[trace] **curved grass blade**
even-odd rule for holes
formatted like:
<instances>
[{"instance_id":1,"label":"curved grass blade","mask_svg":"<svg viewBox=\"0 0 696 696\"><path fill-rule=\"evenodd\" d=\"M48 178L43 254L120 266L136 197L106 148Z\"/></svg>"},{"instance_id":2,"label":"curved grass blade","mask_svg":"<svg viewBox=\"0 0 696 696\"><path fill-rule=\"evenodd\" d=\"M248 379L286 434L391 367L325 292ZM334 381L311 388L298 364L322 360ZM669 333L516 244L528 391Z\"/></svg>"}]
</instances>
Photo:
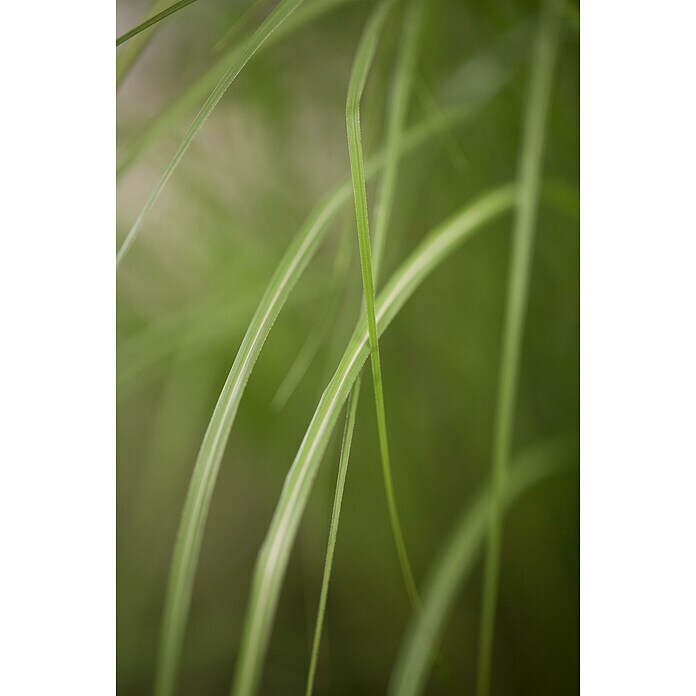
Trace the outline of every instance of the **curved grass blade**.
<instances>
[{"instance_id":1,"label":"curved grass blade","mask_svg":"<svg viewBox=\"0 0 696 696\"><path fill-rule=\"evenodd\" d=\"M116 264L120 263L134 242L147 215L193 140L205 121L212 112L230 85L262 44L304 0L282 0L248 40L243 45L210 95L203 105L165 169L145 205L136 219L117 253Z\"/></svg>"},{"instance_id":2,"label":"curved grass blade","mask_svg":"<svg viewBox=\"0 0 696 696\"><path fill-rule=\"evenodd\" d=\"M379 273L381 251L384 247L394 198L401 140L408 110L408 102L422 24L424 4L423 0L411 0L404 19L403 40L395 68L393 87L388 109L384 172L381 179L377 218L375 229L376 249L374 264L375 282ZM340 518L340 503L342 499L345 476L344 471L342 480L340 473L334 500L334 515L332 519L319 605L318 609L307 684L306 696L311 696L323 627L324 615L337 531ZM350 393L349 414L357 408L361 383L360 375ZM355 417L347 419L344 441L351 439ZM348 454L344 463L340 463L338 471L347 470Z\"/></svg>"},{"instance_id":3,"label":"curved grass blade","mask_svg":"<svg viewBox=\"0 0 696 696\"><path fill-rule=\"evenodd\" d=\"M343 404L369 353L367 322L364 316L355 331L334 375L323 394L288 474L267 535L258 556L253 578L248 610L232 690L233 696L251 696L256 692L267 648L278 600L290 553L318 468ZM511 208L514 197L513 186L504 186L479 197L433 231L416 249L403 264L380 294L375 310L379 333L383 332L423 280L469 236Z\"/></svg>"},{"instance_id":4,"label":"curved grass blade","mask_svg":"<svg viewBox=\"0 0 696 696\"><path fill-rule=\"evenodd\" d=\"M205 523L220 464L243 393L255 363L275 320L328 230L329 223L351 197L350 181L346 181L317 204L288 248L271 279L246 332L212 415L197 458L185 502L174 551L165 599L156 677L156 696L168 696L172 690L181 650ZM440 130L470 114L469 109L450 112L411 129L402 143L403 153L412 150L437 134ZM366 177L374 175L383 164L383 154L367 163Z\"/></svg>"},{"instance_id":5,"label":"curved grass blade","mask_svg":"<svg viewBox=\"0 0 696 696\"><path fill-rule=\"evenodd\" d=\"M406 549L394 493L390 460L379 347L375 309L374 273L373 269L360 126L360 105L362 95L386 17L392 5L391 0L387 0L376 8L369 20L357 50L350 79L346 109L346 122L357 226L366 315L369 332L372 369L381 459L390 520L401 570L409 599L413 607L419 606L418 592Z\"/></svg>"},{"instance_id":6,"label":"curved grass blade","mask_svg":"<svg viewBox=\"0 0 696 696\"><path fill-rule=\"evenodd\" d=\"M518 376L534 237L535 218L538 203L546 124L559 36L559 21L554 0L547 0L542 8L531 71L531 80L526 109L518 178L519 184L513 233L513 243L496 409L493 431L492 492L492 514L488 537L484 578L477 685L477 696L487 696L490 692L492 655L500 566L505 481L510 457Z\"/></svg>"},{"instance_id":7,"label":"curved grass blade","mask_svg":"<svg viewBox=\"0 0 696 696\"><path fill-rule=\"evenodd\" d=\"M430 656L434 647L440 639L457 596L466 579L471 573L484 543L489 522L490 509L490 489L478 495L459 520L429 575L424 596L423 612L414 613L396 659L388 692L390 696L417 696L422 693L426 685L431 662ZM508 507L532 486L559 469L577 450L570 439L560 438L540 443L526 450L516 457L505 485L504 506Z\"/></svg>"},{"instance_id":8,"label":"curved grass blade","mask_svg":"<svg viewBox=\"0 0 696 696\"><path fill-rule=\"evenodd\" d=\"M306 691L306 696L311 696L313 688L327 598L332 565L337 535L348 464L360 391L360 381L359 378L351 392L342 441L336 489L332 511L328 543L316 622Z\"/></svg>"},{"instance_id":9,"label":"curved grass blade","mask_svg":"<svg viewBox=\"0 0 696 696\"><path fill-rule=\"evenodd\" d=\"M117 169L117 178L122 176L138 158L140 154L162 134L195 109L216 86L230 64L236 59L241 50L239 46L235 45L228 49L186 89L186 91L162 111L125 150L120 159ZM352 0L315 0L299 7L292 15L271 34L263 44L258 47L259 51L265 50L333 8Z\"/></svg>"},{"instance_id":10,"label":"curved grass blade","mask_svg":"<svg viewBox=\"0 0 696 696\"><path fill-rule=\"evenodd\" d=\"M123 34L116 39L116 46L119 46L148 28L188 5L191 4L197 0L182 0L170 6L166 9L151 17L127 32Z\"/></svg>"}]
</instances>

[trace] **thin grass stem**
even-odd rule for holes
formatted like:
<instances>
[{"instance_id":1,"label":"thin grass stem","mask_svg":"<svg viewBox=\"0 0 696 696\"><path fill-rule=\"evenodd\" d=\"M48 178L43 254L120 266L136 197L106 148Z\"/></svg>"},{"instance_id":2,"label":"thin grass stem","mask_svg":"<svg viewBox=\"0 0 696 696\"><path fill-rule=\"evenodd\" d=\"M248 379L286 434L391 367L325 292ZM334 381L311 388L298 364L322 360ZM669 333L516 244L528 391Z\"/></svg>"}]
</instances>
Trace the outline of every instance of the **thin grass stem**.
<instances>
[{"instance_id":1,"label":"thin grass stem","mask_svg":"<svg viewBox=\"0 0 696 696\"><path fill-rule=\"evenodd\" d=\"M123 34L116 39L116 45L117 47L162 20L196 1L197 0L181 0L151 17L127 32Z\"/></svg>"},{"instance_id":2,"label":"thin grass stem","mask_svg":"<svg viewBox=\"0 0 696 696\"><path fill-rule=\"evenodd\" d=\"M360 377L358 377L350 396L342 442L336 488L332 511L328 542L316 621L306 691L306 696L311 696L313 689L327 599L333 559L337 536L351 446L360 391Z\"/></svg>"},{"instance_id":3,"label":"thin grass stem","mask_svg":"<svg viewBox=\"0 0 696 696\"><path fill-rule=\"evenodd\" d=\"M349 84L346 108L346 121L358 236L366 315L370 339L371 361L381 459L390 519L398 557L407 593L413 607L419 606L418 592L406 548L394 493L389 451L384 394L375 310L375 296L364 167L360 128L360 108L361 98L384 24L393 1L387 0L376 8L369 20L361 39L355 58Z\"/></svg>"},{"instance_id":4,"label":"thin grass stem","mask_svg":"<svg viewBox=\"0 0 696 696\"><path fill-rule=\"evenodd\" d=\"M124 148L124 152L119 158L117 170L117 178L122 177L134 163L138 161L139 156L165 132L190 113L210 94L226 71L227 67L235 60L243 46L234 45L226 50L215 62L193 81L183 93L169 104L160 114L155 117L131 143ZM355 0L316 0L300 7L278 27L258 49L259 53L266 50L283 38L297 31L310 22L335 7ZM242 21L241 17L233 26L237 27Z\"/></svg>"},{"instance_id":5,"label":"thin grass stem","mask_svg":"<svg viewBox=\"0 0 696 696\"><path fill-rule=\"evenodd\" d=\"M512 240L513 244L508 289L496 408L493 432L492 490L492 514L490 520L484 576L477 683L477 696L488 696L490 692L492 659L502 540L504 493L511 449L519 368L534 240L535 221L538 203L547 116L559 35L559 21L554 1L548 0L544 3L539 23L531 71L530 85L526 108L518 177L519 183Z\"/></svg>"},{"instance_id":6,"label":"thin grass stem","mask_svg":"<svg viewBox=\"0 0 696 696\"><path fill-rule=\"evenodd\" d=\"M387 117L387 134L385 152L385 165L380 185L378 212L375 230L376 250L373 269L376 282L379 274L380 262L393 206L400 152L400 145L407 116L412 77L417 57L417 49L422 28L424 4L423 0L410 0L404 20L403 40L394 71L393 85ZM332 528L330 532L320 599L311 654L306 696L311 696L323 625L324 612L334 551L336 531L340 520L340 504L343 494L343 485L337 485L334 501L334 510L338 509L338 514L332 518ZM358 376L349 399L349 413L357 408L362 376ZM352 438L353 423L347 420L345 437ZM347 471L348 460L347 456L344 465Z\"/></svg>"}]
</instances>

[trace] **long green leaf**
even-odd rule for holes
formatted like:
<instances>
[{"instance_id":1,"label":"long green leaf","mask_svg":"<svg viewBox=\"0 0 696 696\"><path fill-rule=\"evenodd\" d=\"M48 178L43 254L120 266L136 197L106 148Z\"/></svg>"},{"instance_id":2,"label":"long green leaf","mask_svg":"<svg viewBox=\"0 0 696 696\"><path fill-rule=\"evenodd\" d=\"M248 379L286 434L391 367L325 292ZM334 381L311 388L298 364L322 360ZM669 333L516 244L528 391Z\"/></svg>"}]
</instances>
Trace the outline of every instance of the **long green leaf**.
<instances>
[{"instance_id":1,"label":"long green leaf","mask_svg":"<svg viewBox=\"0 0 696 696\"><path fill-rule=\"evenodd\" d=\"M538 203L546 124L559 36L559 21L555 2L547 0L543 7L536 40L526 112L518 178L519 184L513 235L513 243L496 409L493 428L492 497L493 512L489 532L484 577L477 687L477 696L487 696L490 692L492 656L500 566L505 481L511 452L517 385L533 247L536 212Z\"/></svg>"},{"instance_id":2,"label":"long green leaf","mask_svg":"<svg viewBox=\"0 0 696 696\"><path fill-rule=\"evenodd\" d=\"M306 692L306 696L310 696L312 694L327 598L334 552L337 536L343 496L358 403L360 390L360 381L358 380L352 390L347 412L339 462L338 474L331 519L329 535L316 622L315 627Z\"/></svg>"},{"instance_id":3,"label":"long green leaf","mask_svg":"<svg viewBox=\"0 0 696 696\"><path fill-rule=\"evenodd\" d=\"M377 221L375 228L376 249L383 249L393 204L400 153L399 147L403 134L407 114L412 79L423 20L424 0L411 0L404 17L403 40L394 71L393 85L388 111L385 155L386 159L380 185ZM306 696L311 696L323 625L323 620L338 526L340 519L340 506L345 478L345 471L337 484L334 501L335 515L332 519L320 599L311 654ZM362 377L358 377L350 395L349 414L357 408ZM351 440L354 418L347 420L344 441ZM374 275L378 279L381 253L375 252ZM348 455L343 466L347 471Z\"/></svg>"},{"instance_id":4,"label":"long green leaf","mask_svg":"<svg viewBox=\"0 0 696 696\"><path fill-rule=\"evenodd\" d=\"M389 514L400 566L409 599L415 608L419 603L417 588L407 553L394 493L389 450L383 385L375 309L375 296L366 189L360 127L360 106L362 95L387 14L392 5L392 0L386 0L375 9L366 27L357 50L349 84L346 111L346 121L360 255L365 307L370 340L370 350L380 450Z\"/></svg>"},{"instance_id":5,"label":"long green leaf","mask_svg":"<svg viewBox=\"0 0 696 696\"><path fill-rule=\"evenodd\" d=\"M160 641L156 682L159 696L170 695L177 669L190 605L192 589L206 520L221 461L244 390L255 363L272 326L291 292L329 229L329 223L350 198L351 190L350 182L346 181L316 205L286 251L271 279L246 332L212 415L197 458L185 502L174 551L166 594ZM433 119L410 130L402 144L403 152L410 151L434 136L442 129L470 114L470 109L445 113L442 118ZM383 164L383 155L378 155L366 166L366 176L371 177Z\"/></svg>"},{"instance_id":6,"label":"long green leaf","mask_svg":"<svg viewBox=\"0 0 696 696\"><path fill-rule=\"evenodd\" d=\"M476 497L455 526L429 576L424 594L423 610L413 614L395 662L388 692L390 696L418 696L425 688L431 663L430 656L441 637L455 601L467 577L471 574L483 544L489 524L490 506L490 490L487 489ZM559 468L577 449L569 439L559 438L533 446L516 457L506 484L504 500L505 507L511 505L529 488Z\"/></svg>"},{"instance_id":7,"label":"long green leaf","mask_svg":"<svg viewBox=\"0 0 696 696\"><path fill-rule=\"evenodd\" d=\"M322 457L343 404L369 353L367 323L364 317L355 332L331 381L324 392L288 474L267 535L258 557L253 578L247 616L232 691L235 696L251 696L256 692L266 652L279 595L293 543ZM395 274L380 295L376 309L378 332L383 332L407 300L432 270L448 256L461 243L484 225L509 210L513 202L514 189L507 185L482 196L433 231L417 248Z\"/></svg>"},{"instance_id":8,"label":"long green leaf","mask_svg":"<svg viewBox=\"0 0 696 696\"><path fill-rule=\"evenodd\" d=\"M148 28L164 19L172 14L196 1L197 0L182 0L170 6L164 10L146 20L132 29L118 37L116 40L116 46L119 46Z\"/></svg>"},{"instance_id":9,"label":"long green leaf","mask_svg":"<svg viewBox=\"0 0 696 696\"><path fill-rule=\"evenodd\" d=\"M147 215L200 129L233 81L258 49L267 39L304 0L282 0L273 11L236 54L226 71L200 110L165 169L145 205L136 219L117 253L116 262L117 266L123 259L135 240Z\"/></svg>"}]
</instances>

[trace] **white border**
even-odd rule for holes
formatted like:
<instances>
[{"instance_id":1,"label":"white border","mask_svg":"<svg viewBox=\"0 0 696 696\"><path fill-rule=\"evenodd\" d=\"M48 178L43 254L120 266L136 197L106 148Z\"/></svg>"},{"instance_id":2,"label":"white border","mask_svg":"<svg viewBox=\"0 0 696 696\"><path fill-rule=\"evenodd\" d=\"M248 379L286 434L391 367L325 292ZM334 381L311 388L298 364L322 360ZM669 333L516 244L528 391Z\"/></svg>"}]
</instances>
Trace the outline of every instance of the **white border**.
<instances>
[{"instance_id":1,"label":"white border","mask_svg":"<svg viewBox=\"0 0 696 696\"><path fill-rule=\"evenodd\" d=\"M114 6L77 0L71 3L12 3L3 8L0 178L2 185L0 268L1 335L0 348L0 543L2 566L0 577L0 694L104 694L115 689L114 280ZM582 694L696 694L695 448L696 340L694 335L696 258L696 139L694 9L690 2L637 3L584 0L582 12Z\"/></svg>"},{"instance_id":2,"label":"white border","mask_svg":"<svg viewBox=\"0 0 696 696\"><path fill-rule=\"evenodd\" d=\"M111 3L76 0L69 3L9 3L3 6L0 51L0 134L0 241L0 581L0 694L106 694L115 692L115 186L114 7Z\"/></svg>"},{"instance_id":3,"label":"white border","mask_svg":"<svg viewBox=\"0 0 696 696\"><path fill-rule=\"evenodd\" d=\"M694 5L687 2L637 3L584 0L582 13L581 60L581 213L581 402L582 424L581 475L581 686L583 695L650 694L696 694L696 454L694 443L696 432L696 287L696 174L696 57Z\"/></svg>"}]
</instances>

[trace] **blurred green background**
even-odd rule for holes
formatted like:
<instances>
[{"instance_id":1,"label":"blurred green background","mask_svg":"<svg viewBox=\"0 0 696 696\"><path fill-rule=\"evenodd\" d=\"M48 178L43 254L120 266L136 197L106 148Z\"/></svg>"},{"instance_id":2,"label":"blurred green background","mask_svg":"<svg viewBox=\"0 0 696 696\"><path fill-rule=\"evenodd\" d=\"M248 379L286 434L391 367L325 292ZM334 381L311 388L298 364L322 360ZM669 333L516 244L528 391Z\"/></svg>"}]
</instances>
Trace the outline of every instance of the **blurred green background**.
<instances>
[{"instance_id":1,"label":"blurred green background","mask_svg":"<svg viewBox=\"0 0 696 696\"><path fill-rule=\"evenodd\" d=\"M118 272L117 571L118 691L130 695L151 693L166 578L186 488L205 429L248 322L277 262L316 201L349 174L344 114L348 77L356 45L373 3L366 0L341 1L258 53L237 78L183 159ZM180 694L227 694L231 682L254 564L286 475L321 393L348 340L360 308L361 287L353 209L347 206L274 326L245 392L220 473L205 534L179 679ZM416 579L421 583L451 528L490 472L491 438L508 267L511 215L480 231L434 273L401 312L380 342L396 494ZM416 123L438 109L471 102L474 114L402 161L382 277L386 279L425 234L475 194L515 178L537 1L429 2L409 123ZM540 205L516 415L515 452L548 436L579 431L579 39L576 9L568 5L550 112L544 168L545 192ZM527 493L507 517L494 660L493 694L579 693L579 492L577 468L569 468ZM410 614L388 521L368 368L355 431L315 689L316 694L383 694ZM233 44L250 33L274 7L274 2L200 0L162 22L118 88L118 159L122 163L154 120ZM285 581L261 687L263 694L304 694L336 475L339 441L336 433L315 485ZM440 647L447 670L430 678L428 694L470 693L474 690L479 628L481 565L463 588ZM195 114L195 105L167 127L118 174L118 241L124 237ZM401 14L392 13L363 102L363 133L366 155L379 148ZM318 345L296 389L280 399L278 391L310 335ZM146 1L117 1L118 33L139 23L150 9ZM494 90L494 70L504 65L506 78Z\"/></svg>"}]
</instances>

